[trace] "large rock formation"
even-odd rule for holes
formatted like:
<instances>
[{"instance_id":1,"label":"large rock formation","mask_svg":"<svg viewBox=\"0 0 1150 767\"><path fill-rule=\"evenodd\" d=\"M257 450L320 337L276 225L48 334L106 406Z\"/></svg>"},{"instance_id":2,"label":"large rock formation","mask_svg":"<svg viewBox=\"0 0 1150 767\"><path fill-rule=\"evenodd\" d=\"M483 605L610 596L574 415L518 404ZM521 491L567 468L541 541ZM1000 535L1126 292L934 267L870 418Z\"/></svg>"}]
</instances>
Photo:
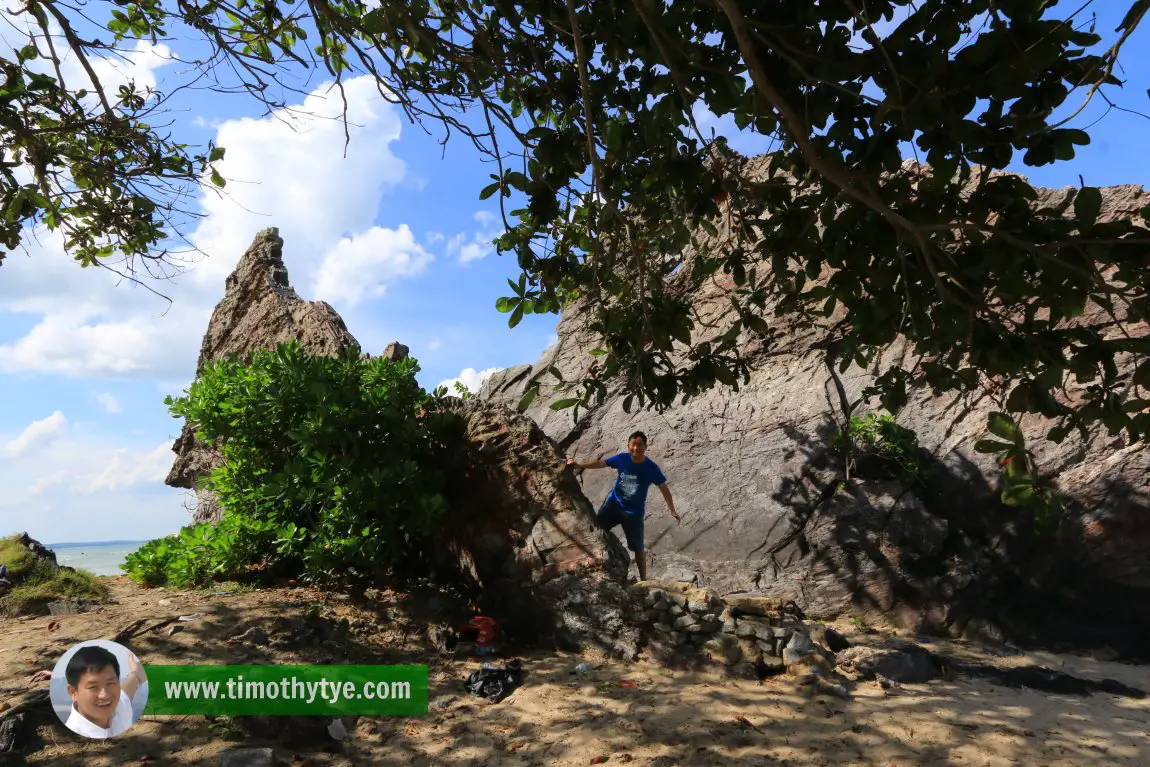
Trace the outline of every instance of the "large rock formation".
<instances>
[{"instance_id":1,"label":"large rock formation","mask_svg":"<svg viewBox=\"0 0 1150 767\"><path fill-rule=\"evenodd\" d=\"M629 556L615 538L597 527L594 511L557 446L531 419L501 405L473 399L454 408L465 422L461 448L449 458L453 479L448 498L451 511L441 537L454 562L461 565L468 579L480 587L483 612L498 617L516 638L530 642L554 642L561 648L595 646L613 656L634 655L638 638L623 587Z\"/></svg>"},{"instance_id":2,"label":"large rock formation","mask_svg":"<svg viewBox=\"0 0 1150 767\"><path fill-rule=\"evenodd\" d=\"M214 310L202 343L196 370L197 378L207 363L233 353L242 359L248 358L253 351L296 339L307 353L335 355L357 343L338 314L327 302L302 300L290 285L282 255L283 241L274 227L258 234L225 283L225 294ZM172 450L178 455L165 481L169 486L196 490L195 521L212 521L219 518L220 510L213 494L196 486L196 481L211 471L222 460L218 450L198 442L186 423Z\"/></svg>"},{"instance_id":3,"label":"large rock formation","mask_svg":"<svg viewBox=\"0 0 1150 767\"><path fill-rule=\"evenodd\" d=\"M447 399L462 420L458 443L444 455L454 478L450 491L451 515L427 562L447 566L477 589L484 612L500 618L514 636L527 641L554 641L567 648L595 646L613 655L634 655L638 636L625 613L629 600L624 587L628 555L616 540L596 527L594 512L556 446L531 419L489 402ZM356 343L338 314L327 303L303 301L289 285L282 257L283 242L273 228L260 233L226 282L226 291L209 324L197 364L197 377L207 362L235 352L242 360L258 349L295 339L311 354L334 355ZM223 459L218 450L198 442L187 424L174 448L177 457L166 484L189 489ZM196 521L215 521L222 511L210 492L197 488ZM406 358L409 348L395 341L386 348L382 357L395 361Z\"/></svg>"},{"instance_id":4,"label":"large rock formation","mask_svg":"<svg viewBox=\"0 0 1150 767\"><path fill-rule=\"evenodd\" d=\"M1041 440L1048 426L1032 415L1022 423L1042 464L1079 505L1055 541L1038 537L1031 526L997 500L998 472L991 457L971 452L971 444L984 433L987 413L1001 407L989 397L933 397L925 387L914 392L898 422L915 431L933 466L927 489L915 495L894 480L856 480L837 490L842 468L829 447L840 409L815 328L794 326L769 350L747 337L744 349L754 367L750 382L737 393L721 387L664 413L625 413L617 396L573 422L572 411L550 411L547 386L526 412L572 456L586 461L622 450L628 433L639 427L650 437L649 453L668 475L684 523L676 528L657 495L651 498L647 528L651 578L691 581L724 593L765 593L796 601L808 613L828 617L879 611L915 627L932 626L960 633L1108 645L1142 653L1150 628L1150 497L1146 485L1150 453L1145 445L1127 447L1101 433L1085 444L1070 439L1060 446ZM532 380L554 383L548 370L552 365L571 381L587 372L597 340L587 329L587 305L575 304L558 323L559 340L537 363L505 370L487 381L479 397L514 405ZM1102 220L1133 217L1150 199L1138 186L1104 188ZM699 287L693 298L694 309L708 323L728 314L730 284L719 277ZM584 490L596 503L610 488L613 472L586 472ZM1035 205L1069 209L1075 190L1041 190ZM853 367L840 377L852 401L870 381L870 372ZM763 158L747 160L746 173L760 173ZM1144 323L1125 326L1131 335L1147 335ZM1081 321L1103 328L1107 318L1086 316ZM891 348L883 357L897 359L903 349Z\"/></svg>"}]
</instances>

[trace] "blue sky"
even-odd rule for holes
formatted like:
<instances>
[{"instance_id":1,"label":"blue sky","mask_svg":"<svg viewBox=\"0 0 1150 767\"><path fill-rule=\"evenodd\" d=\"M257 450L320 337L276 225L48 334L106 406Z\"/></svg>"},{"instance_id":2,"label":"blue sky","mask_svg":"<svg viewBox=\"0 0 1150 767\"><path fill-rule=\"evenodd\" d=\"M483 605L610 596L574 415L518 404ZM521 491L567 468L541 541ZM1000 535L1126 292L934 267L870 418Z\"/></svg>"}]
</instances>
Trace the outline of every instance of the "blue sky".
<instances>
[{"instance_id":1,"label":"blue sky","mask_svg":"<svg viewBox=\"0 0 1150 767\"><path fill-rule=\"evenodd\" d=\"M366 80L347 83L353 137L345 159L341 125L329 119L302 120L294 131L241 98L191 91L180 98L173 131L192 144L214 140L228 149L221 169L229 181L226 197L204 196L195 204L206 217L188 228L192 240L209 254L173 282L154 285L173 299L171 307L143 290L115 282L106 272L80 269L67 260L53 235L44 235L24 253L10 253L0 270L0 529L0 534L24 530L42 540L144 539L173 532L188 520L186 493L161 484L173 457L169 448L181 425L167 414L162 398L182 391L190 379L209 314L223 292L223 282L258 229L279 226L291 281L303 298L328 300L367 350L377 354L393 339L409 345L421 364L424 387L460 377L475 387L483 372L535 360L554 339L555 316L529 317L513 331L492 306L517 271L513 256L497 257L488 242L497 234L497 201L477 199L491 172L463 139L453 138L444 156L438 138L406 123L400 110L385 103ZM1044 168L1022 168L1035 183L1047 186L1077 185L1080 173L1088 184L1150 183L1150 157L1139 140L1150 128L1145 117L1113 112L1091 130L1095 141L1072 162ZM1142 29L1127 43L1124 61L1129 87L1115 92L1121 106L1150 114L1150 31ZM180 66L142 43L129 73L140 82L156 82L162 89L180 81ZM737 149L749 154L767 150L765 138L738 134L730 121L699 111L701 126L729 136ZM339 100L318 91L292 101L312 113L335 115ZM1100 3L1100 28L1108 35L1118 22L1122 3ZM1105 107L1099 99L1074 124L1090 124ZM169 51L186 58L190 51L178 40L168 43Z\"/></svg>"}]
</instances>

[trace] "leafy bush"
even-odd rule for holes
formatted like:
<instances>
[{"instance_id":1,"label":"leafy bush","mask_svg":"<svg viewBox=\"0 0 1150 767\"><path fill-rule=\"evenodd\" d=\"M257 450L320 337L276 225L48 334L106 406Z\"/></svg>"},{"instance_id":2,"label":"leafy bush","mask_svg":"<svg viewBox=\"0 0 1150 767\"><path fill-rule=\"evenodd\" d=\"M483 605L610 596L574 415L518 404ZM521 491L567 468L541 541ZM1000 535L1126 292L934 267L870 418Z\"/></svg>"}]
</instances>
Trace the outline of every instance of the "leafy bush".
<instances>
[{"instance_id":1,"label":"leafy bush","mask_svg":"<svg viewBox=\"0 0 1150 767\"><path fill-rule=\"evenodd\" d=\"M295 576L311 582L383 574L407 561L434 531L447 506L442 494L445 484L444 451L458 419L435 408L433 399L416 383L417 361L366 358L354 347L335 357L305 355L296 341L257 352L246 365L234 357L209 364L183 397L165 399L173 415L189 419L197 428L197 440L217 442L226 462L203 480L226 510L220 523L188 526L175 535L149 543L129 557L124 568L139 583L187 586L259 575L277 579Z\"/></svg>"},{"instance_id":2,"label":"leafy bush","mask_svg":"<svg viewBox=\"0 0 1150 767\"><path fill-rule=\"evenodd\" d=\"M46 558L38 556L12 537L0 539L0 563L5 564L14 587L0 596L0 615L16 615L40 612L47 603L62 600L81 600L104 601L109 595L108 586L88 571L62 568Z\"/></svg>"},{"instance_id":3,"label":"leafy bush","mask_svg":"<svg viewBox=\"0 0 1150 767\"><path fill-rule=\"evenodd\" d=\"M980 439L973 445L976 452L995 455L998 463L1003 470L1003 487L1000 498L1005 505L1028 509L1034 514L1035 527L1040 532L1048 533L1053 531L1067 511L1066 499L1055 487L1048 477L1043 476L1039 470L1032 452L1027 448L1025 438L1018 424L1003 412L992 412L988 418L989 431L998 439Z\"/></svg>"},{"instance_id":4,"label":"leafy bush","mask_svg":"<svg viewBox=\"0 0 1150 767\"><path fill-rule=\"evenodd\" d=\"M927 471L916 434L911 430L897 424L892 416L869 413L864 417L852 416L846 428L838 432L832 440L832 449L846 460L848 477L854 474L896 478L909 488L920 487L925 484Z\"/></svg>"}]
</instances>

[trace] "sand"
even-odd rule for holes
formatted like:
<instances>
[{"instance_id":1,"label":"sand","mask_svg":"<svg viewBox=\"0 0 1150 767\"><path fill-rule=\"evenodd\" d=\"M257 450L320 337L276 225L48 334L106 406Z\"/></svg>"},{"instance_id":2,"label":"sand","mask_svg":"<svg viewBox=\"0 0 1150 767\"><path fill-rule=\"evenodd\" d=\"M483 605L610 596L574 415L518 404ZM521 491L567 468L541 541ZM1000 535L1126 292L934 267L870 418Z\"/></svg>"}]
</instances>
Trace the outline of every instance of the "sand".
<instances>
[{"instance_id":1,"label":"sand","mask_svg":"<svg viewBox=\"0 0 1150 767\"><path fill-rule=\"evenodd\" d=\"M228 721L209 722L203 717L144 717L126 735L109 742L84 741L51 721L37 729L38 748L25 757L28 765L217 765L229 749L270 745L287 765L616 765L852 765L882 767L917 765L1043 765L1050 767L1097 765L1150 766L1150 702L1099 694L1088 697L1058 696L959 677L885 690L874 682L858 683L850 700L798 697L785 676L763 682L729 679L720 674L672 671L647 663L606 662L584 676L570 673L583 657L543 652L520 656L528 673L524 685L498 704L461 692L458 682L479 665L480 659L443 657L426 646L420 621L395 595L379 601L387 606L368 613L347 601L305 589L277 589L230 595L191 591L145 590L117 578L112 586L117 602L96 613L5 621L0 635L0 688L20 687L36 668L48 668L75 641L106 636L138 619L200 612L204 617L169 638L158 631L129 642L145 663L427 662L430 669L432 701L444 704L423 717L347 719L350 738L287 746L281 738L242 738ZM1008 653L961 643L933 642L932 650L1002 667L1038 664L1090 679L1109 678L1150 691L1150 668L1044 653ZM225 641L253 624L272 628L275 618L303 614L309 607L325 616L363 622L365 628L337 645L276 650ZM22 693L3 692L0 703L16 701Z\"/></svg>"}]
</instances>

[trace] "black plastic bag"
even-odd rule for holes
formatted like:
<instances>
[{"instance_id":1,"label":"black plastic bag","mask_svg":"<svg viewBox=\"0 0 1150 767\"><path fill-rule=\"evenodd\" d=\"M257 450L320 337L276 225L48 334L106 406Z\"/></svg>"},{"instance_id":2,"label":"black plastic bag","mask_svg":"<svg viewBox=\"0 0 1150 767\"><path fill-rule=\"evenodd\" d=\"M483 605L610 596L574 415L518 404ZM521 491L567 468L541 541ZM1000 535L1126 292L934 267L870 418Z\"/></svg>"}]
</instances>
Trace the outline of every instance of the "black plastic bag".
<instances>
[{"instance_id":1,"label":"black plastic bag","mask_svg":"<svg viewBox=\"0 0 1150 767\"><path fill-rule=\"evenodd\" d=\"M471 694L486 698L493 703L499 702L507 697L519 686L523 683L524 672L519 661L513 660L505 663L502 669L495 667L490 663L470 674L464 684L467 691Z\"/></svg>"}]
</instances>

